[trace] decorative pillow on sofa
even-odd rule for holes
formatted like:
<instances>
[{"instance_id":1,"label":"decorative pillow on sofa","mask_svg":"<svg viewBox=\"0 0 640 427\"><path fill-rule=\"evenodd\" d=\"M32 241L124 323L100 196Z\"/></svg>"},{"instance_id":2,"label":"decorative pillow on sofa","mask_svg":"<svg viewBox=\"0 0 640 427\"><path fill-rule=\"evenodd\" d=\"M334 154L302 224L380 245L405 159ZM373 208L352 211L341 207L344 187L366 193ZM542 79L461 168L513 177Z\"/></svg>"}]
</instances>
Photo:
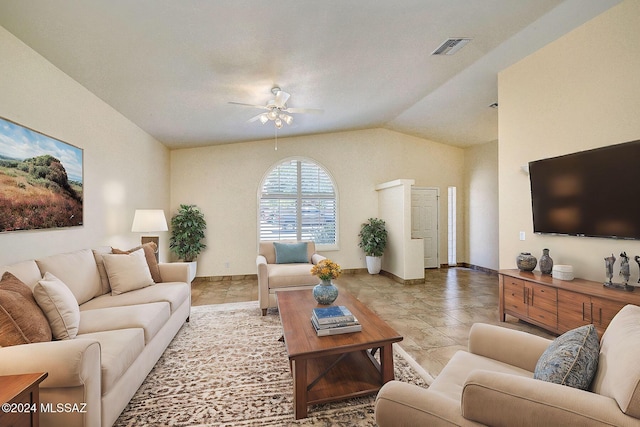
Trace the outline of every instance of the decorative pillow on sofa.
<instances>
[{"instance_id":1,"label":"decorative pillow on sofa","mask_svg":"<svg viewBox=\"0 0 640 427\"><path fill-rule=\"evenodd\" d=\"M590 324L569 331L554 340L541 356L536 365L533 378L555 383L585 390L587 390L597 370L600 349L598 336L594 325Z\"/></svg>"},{"instance_id":2,"label":"decorative pillow on sofa","mask_svg":"<svg viewBox=\"0 0 640 427\"><path fill-rule=\"evenodd\" d=\"M309 259L307 249L307 242L291 243L285 243L273 242L276 256L276 264L303 263L309 263Z\"/></svg>"},{"instance_id":3,"label":"decorative pillow on sofa","mask_svg":"<svg viewBox=\"0 0 640 427\"><path fill-rule=\"evenodd\" d=\"M35 285L33 292L36 301L49 321L54 338L61 340L71 339L75 338L78 332L80 317L79 307L76 298L68 287L59 279L49 272L46 272L44 278Z\"/></svg>"},{"instance_id":4,"label":"decorative pillow on sofa","mask_svg":"<svg viewBox=\"0 0 640 427\"><path fill-rule=\"evenodd\" d=\"M112 290L112 295L116 295L134 290L143 288L154 284L153 280L148 267L143 250L139 249L127 255L119 254L103 254L104 265L109 278L110 285Z\"/></svg>"},{"instance_id":5,"label":"decorative pillow on sofa","mask_svg":"<svg viewBox=\"0 0 640 427\"><path fill-rule=\"evenodd\" d=\"M112 253L112 247L104 247L99 249L93 249L93 253L99 273L101 286L101 295L103 295L111 292L110 284L108 278L104 264L103 255Z\"/></svg>"},{"instance_id":6,"label":"decorative pillow on sofa","mask_svg":"<svg viewBox=\"0 0 640 427\"><path fill-rule=\"evenodd\" d=\"M30 288L9 272L5 272L0 281L0 347L4 347L30 343L51 341L52 337L51 329L47 319L35 300Z\"/></svg>"},{"instance_id":7,"label":"decorative pillow on sofa","mask_svg":"<svg viewBox=\"0 0 640 427\"><path fill-rule=\"evenodd\" d=\"M129 254L140 249L143 249L146 262L147 262L150 273L155 283L161 283L162 279L160 273L157 260L155 255L158 249L158 248L155 242L149 242L144 244L128 250L124 251L116 248L112 248L112 254Z\"/></svg>"}]
</instances>

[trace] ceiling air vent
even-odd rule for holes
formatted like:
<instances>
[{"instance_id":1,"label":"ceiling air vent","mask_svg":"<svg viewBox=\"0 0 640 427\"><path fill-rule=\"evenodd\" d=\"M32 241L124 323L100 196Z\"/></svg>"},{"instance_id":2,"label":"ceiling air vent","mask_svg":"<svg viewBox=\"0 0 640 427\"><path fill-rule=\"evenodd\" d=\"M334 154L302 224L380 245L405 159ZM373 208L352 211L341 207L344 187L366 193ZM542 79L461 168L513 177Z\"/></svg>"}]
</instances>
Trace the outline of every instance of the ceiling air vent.
<instances>
[{"instance_id":1,"label":"ceiling air vent","mask_svg":"<svg viewBox=\"0 0 640 427\"><path fill-rule=\"evenodd\" d=\"M472 40L469 38L449 38L442 43L437 49L433 51L431 55L452 55L454 54Z\"/></svg>"}]
</instances>

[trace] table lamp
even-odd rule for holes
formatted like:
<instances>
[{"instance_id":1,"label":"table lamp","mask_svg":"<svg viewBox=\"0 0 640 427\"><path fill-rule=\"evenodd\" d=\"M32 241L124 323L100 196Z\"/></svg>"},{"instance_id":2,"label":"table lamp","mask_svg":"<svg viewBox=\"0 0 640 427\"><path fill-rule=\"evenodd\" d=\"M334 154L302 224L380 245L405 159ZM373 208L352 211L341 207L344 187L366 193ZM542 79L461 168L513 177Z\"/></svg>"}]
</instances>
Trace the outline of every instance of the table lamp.
<instances>
[{"instance_id":1,"label":"table lamp","mask_svg":"<svg viewBox=\"0 0 640 427\"><path fill-rule=\"evenodd\" d=\"M159 209L137 209L135 212L134 218L131 230L133 232L141 232L146 233L153 232L168 231L167 221L163 210ZM155 242L158 249L159 248L159 236L156 235L152 236L141 236L141 245L150 242ZM158 261L158 250L156 252L156 258Z\"/></svg>"}]
</instances>

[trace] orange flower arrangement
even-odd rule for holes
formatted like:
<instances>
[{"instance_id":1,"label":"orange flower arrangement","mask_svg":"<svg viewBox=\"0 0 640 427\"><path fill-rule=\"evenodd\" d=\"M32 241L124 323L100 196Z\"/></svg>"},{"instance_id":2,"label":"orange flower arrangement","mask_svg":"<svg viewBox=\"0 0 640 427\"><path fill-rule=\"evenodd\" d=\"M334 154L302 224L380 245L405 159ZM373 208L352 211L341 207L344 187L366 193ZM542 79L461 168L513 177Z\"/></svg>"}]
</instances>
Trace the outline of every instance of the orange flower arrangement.
<instances>
[{"instance_id":1,"label":"orange flower arrangement","mask_svg":"<svg viewBox=\"0 0 640 427\"><path fill-rule=\"evenodd\" d=\"M341 268L338 264L334 262L329 259L324 259L317 264L312 267L310 271L313 275L317 276L322 280L329 280L334 279L340 276L342 272Z\"/></svg>"}]
</instances>

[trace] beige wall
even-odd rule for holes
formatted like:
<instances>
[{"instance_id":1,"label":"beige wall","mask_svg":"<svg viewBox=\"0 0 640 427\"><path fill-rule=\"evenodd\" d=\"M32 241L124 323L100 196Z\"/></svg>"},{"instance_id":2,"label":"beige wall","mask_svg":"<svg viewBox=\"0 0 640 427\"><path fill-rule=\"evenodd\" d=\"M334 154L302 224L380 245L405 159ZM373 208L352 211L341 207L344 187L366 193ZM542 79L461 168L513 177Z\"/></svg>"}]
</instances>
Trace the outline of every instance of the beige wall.
<instances>
[{"instance_id":1,"label":"beige wall","mask_svg":"<svg viewBox=\"0 0 640 427\"><path fill-rule=\"evenodd\" d=\"M265 173L283 159L300 156L315 160L327 169L336 182L339 198L339 250L323 253L341 264L343 268L365 268L364 254L358 246L357 236L362 222L378 213L376 185L397 179L414 179L416 186L440 187L443 195L449 185L463 189L464 150L383 129L357 131L279 139L278 150L274 151L274 140L178 150L171 151L171 204L173 215L179 204L196 204L202 209L208 222L207 237L208 248L199 257L198 276L210 276L254 274L257 245L257 194L259 185ZM446 199L441 198L440 237L440 252L446 261ZM464 215L459 214L458 228L460 236L464 235ZM462 237L458 247L460 260L464 259L464 237ZM465 196L459 194L460 201Z\"/></svg>"},{"instance_id":2,"label":"beige wall","mask_svg":"<svg viewBox=\"0 0 640 427\"><path fill-rule=\"evenodd\" d=\"M465 170L466 220L465 228L467 241L466 246L466 259L469 264L495 270L499 269L498 220L498 141L485 144L465 149Z\"/></svg>"},{"instance_id":3,"label":"beige wall","mask_svg":"<svg viewBox=\"0 0 640 427\"><path fill-rule=\"evenodd\" d=\"M627 0L499 74L499 168L500 268L515 268L515 258L520 251L530 251L539 258L543 248L548 247L556 264L573 264L576 276L599 281L604 279L604 257L613 252L617 257L621 250L632 256L640 254L640 242L608 239L533 235L530 194L528 176L521 171L521 167L530 161L612 144L640 139L640 48L640 1ZM636 197L636 183L625 183L629 188L629 197ZM632 264L632 281L638 281L638 267ZM526 231L526 240L521 242L518 238L519 231Z\"/></svg>"},{"instance_id":4,"label":"beige wall","mask_svg":"<svg viewBox=\"0 0 640 427\"><path fill-rule=\"evenodd\" d=\"M162 145L5 30L0 26L0 95L0 116L84 149L84 226L50 231L31 231L0 233L0 265L60 252L104 245L113 245L127 248L139 242L139 235L130 232L134 209L139 208L159 208L169 210L169 151ZM162 234L162 242L167 242L166 232ZM169 258L165 250L161 258Z\"/></svg>"}]
</instances>

